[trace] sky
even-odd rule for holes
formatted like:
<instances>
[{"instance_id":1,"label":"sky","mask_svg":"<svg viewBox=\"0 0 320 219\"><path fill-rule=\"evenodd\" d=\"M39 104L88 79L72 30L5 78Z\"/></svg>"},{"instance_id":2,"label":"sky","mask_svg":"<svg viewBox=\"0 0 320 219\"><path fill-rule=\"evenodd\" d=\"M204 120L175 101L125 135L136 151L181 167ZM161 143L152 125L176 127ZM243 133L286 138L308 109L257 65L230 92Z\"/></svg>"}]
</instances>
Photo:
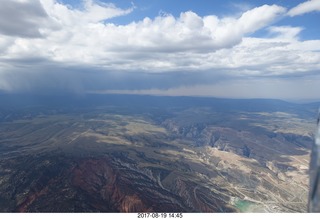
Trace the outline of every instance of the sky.
<instances>
[{"instance_id":1,"label":"sky","mask_svg":"<svg viewBox=\"0 0 320 219\"><path fill-rule=\"evenodd\" d=\"M190 0L186 1L170 0L120 0L116 1L106 0L2 0L0 10L0 93L59 94L116 93L163 95L210 96L228 98L272 98L290 100L320 100L320 0L299 1L295 0L251 0L247 1L233 0Z\"/></svg>"}]
</instances>

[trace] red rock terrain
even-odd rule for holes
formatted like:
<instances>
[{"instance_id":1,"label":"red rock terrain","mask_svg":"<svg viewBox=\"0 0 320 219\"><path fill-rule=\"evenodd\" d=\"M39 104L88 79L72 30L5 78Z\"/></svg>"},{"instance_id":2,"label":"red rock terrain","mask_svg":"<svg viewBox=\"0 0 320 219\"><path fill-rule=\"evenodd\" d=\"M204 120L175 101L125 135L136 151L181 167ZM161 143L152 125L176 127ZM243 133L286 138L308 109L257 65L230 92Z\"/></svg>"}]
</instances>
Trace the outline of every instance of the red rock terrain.
<instances>
[{"instance_id":1,"label":"red rock terrain","mask_svg":"<svg viewBox=\"0 0 320 219\"><path fill-rule=\"evenodd\" d=\"M110 165L107 161L102 159L96 160L92 159L88 159L80 163L75 167L71 170L72 178L72 184L75 186L81 188L85 192L93 196L100 195L104 202L111 206L115 211L122 212L142 212L153 211L153 209L145 204L138 195L135 191L127 187L121 187L121 185L118 181L120 176L112 169ZM98 210L101 203L96 203L94 204Z\"/></svg>"}]
</instances>

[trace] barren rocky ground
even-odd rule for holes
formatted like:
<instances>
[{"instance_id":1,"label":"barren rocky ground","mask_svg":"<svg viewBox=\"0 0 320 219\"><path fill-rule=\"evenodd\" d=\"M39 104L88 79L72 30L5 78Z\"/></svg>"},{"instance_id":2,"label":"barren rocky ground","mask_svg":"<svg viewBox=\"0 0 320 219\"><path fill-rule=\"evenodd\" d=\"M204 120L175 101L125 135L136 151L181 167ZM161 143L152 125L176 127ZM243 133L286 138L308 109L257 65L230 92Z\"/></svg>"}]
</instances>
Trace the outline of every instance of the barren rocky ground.
<instances>
[{"instance_id":1,"label":"barren rocky ground","mask_svg":"<svg viewBox=\"0 0 320 219\"><path fill-rule=\"evenodd\" d=\"M313 133L315 129L315 108L311 105L298 105L281 102L268 108L258 106L267 103L254 100L244 103L245 107L234 100L224 102L215 105L207 104L189 104L172 103L161 105L154 104L148 107L120 106L114 103L99 105L70 107L66 106L62 107L20 106L10 110L2 108L0 122L0 212L178 212L306 212L309 179L308 173L310 152L313 142Z\"/></svg>"}]
</instances>

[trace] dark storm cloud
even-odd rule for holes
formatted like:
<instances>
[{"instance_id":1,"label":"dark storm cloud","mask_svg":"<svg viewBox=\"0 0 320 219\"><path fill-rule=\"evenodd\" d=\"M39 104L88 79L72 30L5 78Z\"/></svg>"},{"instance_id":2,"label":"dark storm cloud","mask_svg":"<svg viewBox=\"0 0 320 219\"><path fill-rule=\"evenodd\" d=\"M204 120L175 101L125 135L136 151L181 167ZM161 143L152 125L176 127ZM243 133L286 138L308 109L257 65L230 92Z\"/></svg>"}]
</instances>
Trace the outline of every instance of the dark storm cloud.
<instances>
[{"instance_id":1,"label":"dark storm cloud","mask_svg":"<svg viewBox=\"0 0 320 219\"><path fill-rule=\"evenodd\" d=\"M190 72L178 72L180 71L161 73L156 73L152 73L137 71L122 71L111 69L88 66L67 66L40 58L33 58L24 60L19 59L10 65L14 65L7 73L2 75L2 80L9 91L20 92L43 93L84 93L88 91L126 90L134 90L157 89L164 90L181 86L187 86L201 84L212 84L227 78L221 74L213 74L207 71Z\"/></svg>"},{"instance_id":2,"label":"dark storm cloud","mask_svg":"<svg viewBox=\"0 0 320 219\"><path fill-rule=\"evenodd\" d=\"M155 89L164 90L191 86L204 85L211 85L228 82L236 81L243 78L244 72L250 71L246 77L248 80L259 79L277 79L303 78L307 76L315 76L319 73L316 71L311 71L281 75L275 75L267 71L263 74L255 75L250 75L250 72L255 72L268 67L263 65L252 67L249 66L236 68L233 72L231 68L214 68L203 70L186 70L164 71L160 68L158 72L151 72L140 70L119 70L112 68L92 66L93 65L67 65L64 63L54 62L42 57L31 57L29 58L11 59L5 60L0 58L0 62L9 64L11 67L7 69L6 73L0 74L2 85L6 90L16 92L45 93L53 94L74 93L80 94L88 92L94 92L118 90L150 90ZM235 74L235 71L240 74Z\"/></svg>"},{"instance_id":3,"label":"dark storm cloud","mask_svg":"<svg viewBox=\"0 0 320 219\"><path fill-rule=\"evenodd\" d=\"M90 93L133 93L169 95L187 95L194 96L201 95L210 96L248 98L262 97L267 98L281 98L302 99L306 97L312 98L316 98L319 92L319 88L318 84L319 78L317 71L293 72L289 75L274 75L270 72L262 75L257 75L253 74L259 69L249 67L232 69L228 68L213 68L205 70L187 70L164 71L159 68L159 72L149 72L145 70L128 69L122 70L111 68L81 64L77 65L67 65L64 63L56 62L40 57L35 56L30 58L10 59L6 61L0 58L0 63L7 63L6 71L0 71L0 87L3 88L0 92L23 93L36 94L81 96ZM306 75L314 80L310 81L305 80ZM249 71L246 77L242 76Z\"/></svg>"},{"instance_id":4,"label":"dark storm cloud","mask_svg":"<svg viewBox=\"0 0 320 219\"><path fill-rule=\"evenodd\" d=\"M39 30L40 26L44 20L46 20L48 17L44 9L41 4L38 0L32 0L24 2L25 1L21 2L13 0L8 0L10 1L5 0L5 2L1 1L0 12L0 34L11 36L14 36L30 38L37 38L42 36Z\"/></svg>"}]
</instances>

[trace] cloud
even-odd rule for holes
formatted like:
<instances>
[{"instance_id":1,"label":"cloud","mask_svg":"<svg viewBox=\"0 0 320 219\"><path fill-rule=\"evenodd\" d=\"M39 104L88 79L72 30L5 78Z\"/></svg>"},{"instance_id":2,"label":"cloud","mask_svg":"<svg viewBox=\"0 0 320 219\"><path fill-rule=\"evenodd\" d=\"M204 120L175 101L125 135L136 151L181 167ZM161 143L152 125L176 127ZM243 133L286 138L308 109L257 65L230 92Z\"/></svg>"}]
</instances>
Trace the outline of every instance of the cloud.
<instances>
[{"instance_id":1,"label":"cloud","mask_svg":"<svg viewBox=\"0 0 320 219\"><path fill-rule=\"evenodd\" d=\"M274 5L265 5L258 7L254 8L245 12L237 19L233 18L227 18L219 19L214 16L209 16L204 18L205 26L211 31L211 35L213 39L212 44L218 49L227 47L231 47L241 42L242 37L246 35L254 32L268 25L283 14L285 13L286 9L282 7Z\"/></svg>"},{"instance_id":2,"label":"cloud","mask_svg":"<svg viewBox=\"0 0 320 219\"><path fill-rule=\"evenodd\" d=\"M249 89L259 86L269 88L260 81L285 80L315 76L320 68L320 40L300 41L299 34L303 29L302 27L276 26L275 22L286 14L286 9L276 5L265 5L248 10L235 17L201 16L191 11L182 12L179 16L165 14L122 25L111 23L110 18L128 15L134 8L121 9L114 5L91 0L84 0L82 7L76 8L52 0L19 1L14 3L30 9L23 12L30 15L31 23L25 24L26 20L17 20L22 29L11 32L0 33L0 84L0 89L12 92L30 92L53 93L59 92L76 93L118 91L130 90L139 93L139 91L161 91L167 94L171 92L180 92L188 88L199 93L221 94L227 90L230 96L239 94L235 88L239 88L247 82L247 90L244 94L259 94ZM255 38L251 34L263 29L269 31L268 38ZM27 35L23 34L29 24L34 34ZM252 86L256 82L260 82L258 86ZM1 15L8 19L7 15Z\"/></svg>"},{"instance_id":3,"label":"cloud","mask_svg":"<svg viewBox=\"0 0 320 219\"><path fill-rule=\"evenodd\" d=\"M83 10L71 8L52 0L41 0L43 5L49 17L60 25L60 29L52 31L48 29L42 33L47 37L41 40L18 39L8 50L7 57L17 58L36 54L52 60L66 63L75 62L101 65L123 69L140 68L151 71L160 67L169 71L182 67L175 60L171 61L165 57L175 56L181 59L188 58L185 53L208 53L219 49L232 47L241 42L242 37L268 25L285 12L284 8L274 5L270 6L266 5L252 9L246 12L239 18L220 18L213 16L201 17L191 11L181 13L180 17L176 18L171 15L159 16L154 19L146 18L141 21L123 25L116 25L102 21L109 18L129 13L131 9L121 10L110 4L97 4L92 1L86 0ZM144 64L140 62L144 56ZM264 16L259 16L262 12Z\"/></svg>"},{"instance_id":4,"label":"cloud","mask_svg":"<svg viewBox=\"0 0 320 219\"><path fill-rule=\"evenodd\" d=\"M27 37L30 38L42 37L40 30L41 26L48 20L48 16L39 1L32 0L30 1L24 1L13 0L9 1L1 2L0 13L0 34L11 36Z\"/></svg>"},{"instance_id":5,"label":"cloud","mask_svg":"<svg viewBox=\"0 0 320 219\"><path fill-rule=\"evenodd\" d=\"M316 11L320 11L320 1L318 0L311 0L304 2L298 5L290 10L289 9L288 15L292 17L295 16L300 15L311 12Z\"/></svg>"},{"instance_id":6,"label":"cloud","mask_svg":"<svg viewBox=\"0 0 320 219\"><path fill-rule=\"evenodd\" d=\"M271 32L269 33L275 34L278 38L287 39L297 39L298 37L298 36L303 29L304 28L299 27L283 26L272 26L267 29Z\"/></svg>"},{"instance_id":7,"label":"cloud","mask_svg":"<svg viewBox=\"0 0 320 219\"><path fill-rule=\"evenodd\" d=\"M161 53L152 58L146 55L141 60L135 59L135 68L130 67L134 64L124 62L125 67L121 68L117 66L104 66L74 63L67 65L61 62L54 62L38 57L6 61L10 66L5 67L7 73L0 75L2 82L2 88L13 92L70 93L103 92L132 93L150 93L166 95L215 95L225 97L252 97L256 96L263 97L291 98L305 96L313 97L318 95L319 80L318 73L320 66L320 53L312 50L320 50L320 41L307 41L301 42L295 39L277 35L273 38L266 39L247 37L243 38L241 43L231 48L227 48L208 53L176 54ZM156 63L155 58L160 62L167 62L177 66L169 71L167 66L152 68L152 64ZM273 27L273 29L281 29L284 27ZM148 65L147 69L140 68ZM143 63L150 61L150 65Z\"/></svg>"},{"instance_id":8,"label":"cloud","mask_svg":"<svg viewBox=\"0 0 320 219\"><path fill-rule=\"evenodd\" d=\"M312 41L307 41L301 42L296 39L295 35L285 34L286 35L281 34L271 38L266 39L260 38L244 38L242 43L230 50L224 52L225 55L229 54L228 58L228 62L224 61L223 65L231 69L235 69L239 74L248 77L278 77L287 78L300 76L303 77L309 74L316 74L317 70L320 66L319 62L320 60L320 53L312 50L320 50L320 40ZM287 27L273 27L272 29L277 31L289 28ZM223 52L220 52L223 57ZM313 49L309 46L312 45Z\"/></svg>"},{"instance_id":9,"label":"cloud","mask_svg":"<svg viewBox=\"0 0 320 219\"><path fill-rule=\"evenodd\" d=\"M238 21L238 25L242 28L244 33L250 33L260 29L264 27L272 22L277 18L282 15L283 15L286 10L285 8L275 5L270 5L272 6L266 5L262 5L264 6L257 7L248 11L244 13L243 14Z\"/></svg>"},{"instance_id":10,"label":"cloud","mask_svg":"<svg viewBox=\"0 0 320 219\"><path fill-rule=\"evenodd\" d=\"M80 94L89 91L119 90L143 90L156 88L164 90L179 86L190 86L198 84L204 84L217 83L225 78L222 72L213 73L206 71L199 71L195 72L189 71L183 71L161 72L161 68L157 73L142 72L134 69L125 71L121 70L109 69L104 67L83 65L67 66L63 64L41 59L29 59L25 60L18 60L20 65L6 67L6 72L1 71L0 65L0 76L1 80L0 87L4 90L12 92L26 92L33 93L37 92L50 94L55 93L73 93Z\"/></svg>"},{"instance_id":11,"label":"cloud","mask_svg":"<svg viewBox=\"0 0 320 219\"><path fill-rule=\"evenodd\" d=\"M89 0L82 0L83 4L83 8L81 9L73 8L70 6L65 5L54 0L40 0L45 9L49 16L56 20L58 22L64 27L67 27L75 25L80 25L86 23L86 24L91 23L95 23L99 22L116 17L125 15L131 13L134 8L124 9L117 8L114 4L110 3L104 3L99 1Z\"/></svg>"}]
</instances>

